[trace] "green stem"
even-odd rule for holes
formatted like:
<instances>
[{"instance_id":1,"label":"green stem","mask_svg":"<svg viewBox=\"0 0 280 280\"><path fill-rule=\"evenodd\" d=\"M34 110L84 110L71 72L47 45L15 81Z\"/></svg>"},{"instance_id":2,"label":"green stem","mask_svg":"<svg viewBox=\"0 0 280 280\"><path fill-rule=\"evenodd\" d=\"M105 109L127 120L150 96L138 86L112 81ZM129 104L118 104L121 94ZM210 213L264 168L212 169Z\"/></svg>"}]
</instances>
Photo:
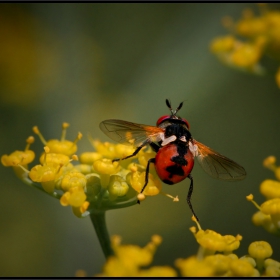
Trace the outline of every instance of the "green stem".
<instances>
[{"instance_id":1,"label":"green stem","mask_svg":"<svg viewBox=\"0 0 280 280\"><path fill-rule=\"evenodd\" d=\"M114 255L114 253L111 247L110 237L109 236L106 224L105 217L105 211L93 211L90 215L91 220L95 229L101 247L106 259L108 259L108 257Z\"/></svg>"}]
</instances>

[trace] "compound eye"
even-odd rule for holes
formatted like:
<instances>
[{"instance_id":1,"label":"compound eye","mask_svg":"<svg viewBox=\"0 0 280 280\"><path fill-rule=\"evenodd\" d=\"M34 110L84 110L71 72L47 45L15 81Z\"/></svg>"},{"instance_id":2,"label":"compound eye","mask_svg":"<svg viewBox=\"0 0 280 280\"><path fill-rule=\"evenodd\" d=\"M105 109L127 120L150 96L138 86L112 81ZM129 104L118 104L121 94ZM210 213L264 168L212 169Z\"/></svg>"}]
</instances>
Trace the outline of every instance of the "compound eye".
<instances>
[{"instance_id":1,"label":"compound eye","mask_svg":"<svg viewBox=\"0 0 280 280\"><path fill-rule=\"evenodd\" d=\"M186 119L182 118L181 120L185 123L188 129L190 129L190 127L189 123Z\"/></svg>"},{"instance_id":2,"label":"compound eye","mask_svg":"<svg viewBox=\"0 0 280 280\"><path fill-rule=\"evenodd\" d=\"M166 115L161 117L157 120L157 121L156 125L158 126L164 121L168 119L170 119L170 115Z\"/></svg>"}]
</instances>

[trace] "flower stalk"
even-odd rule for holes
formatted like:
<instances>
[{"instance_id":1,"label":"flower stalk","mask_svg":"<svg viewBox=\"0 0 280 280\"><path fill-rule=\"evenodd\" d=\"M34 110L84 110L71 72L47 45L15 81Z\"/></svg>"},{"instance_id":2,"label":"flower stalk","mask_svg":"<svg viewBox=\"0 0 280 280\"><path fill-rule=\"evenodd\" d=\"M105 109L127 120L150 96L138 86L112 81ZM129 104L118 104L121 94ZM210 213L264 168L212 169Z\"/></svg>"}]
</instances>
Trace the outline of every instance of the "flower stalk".
<instances>
[{"instance_id":1,"label":"flower stalk","mask_svg":"<svg viewBox=\"0 0 280 280\"><path fill-rule=\"evenodd\" d=\"M96 210L91 212L90 217L96 233L103 252L106 259L107 259L111 256L114 255L113 249L112 249L109 235L106 223L105 216L105 211Z\"/></svg>"}]
</instances>

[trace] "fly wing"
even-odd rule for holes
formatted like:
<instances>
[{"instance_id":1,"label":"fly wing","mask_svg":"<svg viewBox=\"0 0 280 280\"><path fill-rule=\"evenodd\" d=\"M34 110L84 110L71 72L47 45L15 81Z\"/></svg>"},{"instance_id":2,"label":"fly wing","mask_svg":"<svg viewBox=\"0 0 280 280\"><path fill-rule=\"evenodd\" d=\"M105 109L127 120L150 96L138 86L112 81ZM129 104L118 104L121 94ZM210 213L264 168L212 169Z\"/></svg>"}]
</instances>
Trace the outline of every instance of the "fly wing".
<instances>
[{"instance_id":1,"label":"fly wing","mask_svg":"<svg viewBox=\"0 0 280 280\"><path fill-rule=\"evenodd\" d=\"M134 145L136 147L143 146L147 144L152 142L156 142L160 141L164 134L164 129L158 127L139 124L134 123L121 120L113 119L107 119L109 120L102 121L99 126L102 131L111 139L122 144L130 145Z\"/></svg>"},{"instance_id":2,"label":"fly wing","mask_svg":"<svg viewBox=\"0 0 280 280\"><path fill-rule=\"evenodd\" d=\"M197 158L199 163L206 173L213 177L217 179L232 181L235 181L244 179L246 175L246 172L244 168L235 162L228 158L222 155L201 143L195 140L194 139L194 144L196 144L198 148L198 154Z\"/></svg>"}]
</instances>

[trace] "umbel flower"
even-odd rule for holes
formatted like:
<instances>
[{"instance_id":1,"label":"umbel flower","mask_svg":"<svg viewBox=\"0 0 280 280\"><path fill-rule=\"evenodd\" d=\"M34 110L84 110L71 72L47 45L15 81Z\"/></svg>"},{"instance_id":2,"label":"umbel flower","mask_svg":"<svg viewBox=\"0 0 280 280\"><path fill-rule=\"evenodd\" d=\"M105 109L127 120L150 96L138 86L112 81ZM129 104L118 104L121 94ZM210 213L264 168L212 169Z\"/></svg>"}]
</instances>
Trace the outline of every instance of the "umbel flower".
<instances>
[{"instance_id":1,"label":"umbel flower","mask_svg":"<svg viewBox=\"0 0 280 280\"><path fill-rule=\"evenodd\" d=\"M156 247L160 245L162 241L161 237L157 235L152 236L151 241L144 248L134 245L122 245L120 236L112 236L112 245L115 255L108 258L102 269L102 273L94 276L113 277L139 277L144 276L151 277L155 276L170 277L178 276L182 277L257 277L262 276L267 277L271 276L280 277L280 263L270 258L273 253L271 246L265 241L256 241L251 243L248 248L248 255L240 257L232 252L239 248L242 236L238 234L236 236L230 235L222 235L212 230L203 230L194 217L192 218L198 227L191 227L190 230L193 234L199 246L197 254L184 259L182 258L176 259L174 263L175 268L168 266L151 266ZM86 276L86 273L79 270L76 275Z\"/></svg>"},{"instance_id":2,"label":"umbel flower","mask_svg":"<svg viewBox=\"0 0 280 280\"><path fill-rule=\"evenodd\" d=\"M244 10L241 18L235 22L229 17L225 17L223 20L223 25L229 30L230 34L213 39L210 46L212 52L225 64L230 67L246 72L258 75L264 74L265 70L260 63L261 58L265 55L277 61L280 61L280 11L276 10L270 10L265 3L259 4L259 15L255 15L252 10L248 9ZM280 89L280 66L275 74L275 81Z\"/></svg>"},{"instance_id":3,"label":"umbel flower","mask_svg":"<svg viewBox=\"0 0 280 280\"><path fill-rule=\"evenodd\" d=\"M276 158L273 156L268 156L263 162L263 166L273 171L277 180L265 179L260 185L260 193L267 199L260 206L255 202L252 194L247 196L247 200L252 202L256 207L259 211L254 214L252 218L253 223L257 226L261 226L267 231L275 235L280 236L280 180L279 182L280 176L280 167L276 165Z\"/></svg>"},{"instance_id":4,"label":"umbel flower","mask_svg":"<svg viewBox=\"0 0 280 280\"><path fill-rule=\"evenodd\" d=\"M178 198L161 192L161 183L156 174L152 168L149 175L149 182L143 194L139 194L144 184L145 172L147 161L155 154L149 149L139 152L137 156L127 160L119 162L111 162L115 158L122 158L133 153L134 149L132 146L126 146L119 144L104 143L93 139L89 139L96 151L82 153L79 157L75 154L77 151L77 143L83 136L79 133L74 141L66 140L66 130L70 125L63 122L61 140L53 139L46 141L36 125L33 128L33 132L37 134L44 146L44 152L40 155L39 164L35 165L29 169L28 165L34 160L35 155L34 151L30 150L30 146L34 141L34 137L30 136L26 141L27 145L24 151L16 151L8 155L1 156L1 162L4 166L13 168L17 176L25 183L38 189L55 198L59 199L61 206L71 206L74 214L78 217L83 217L90 216L97 234L105 256L108 257L114 253L110 245L110 240L105 221L105 212L109 210L122 208L136 205L138 200L144 200L146 196L153 196L160 193L178 202Z\"/></svg>"}]
</instances>

